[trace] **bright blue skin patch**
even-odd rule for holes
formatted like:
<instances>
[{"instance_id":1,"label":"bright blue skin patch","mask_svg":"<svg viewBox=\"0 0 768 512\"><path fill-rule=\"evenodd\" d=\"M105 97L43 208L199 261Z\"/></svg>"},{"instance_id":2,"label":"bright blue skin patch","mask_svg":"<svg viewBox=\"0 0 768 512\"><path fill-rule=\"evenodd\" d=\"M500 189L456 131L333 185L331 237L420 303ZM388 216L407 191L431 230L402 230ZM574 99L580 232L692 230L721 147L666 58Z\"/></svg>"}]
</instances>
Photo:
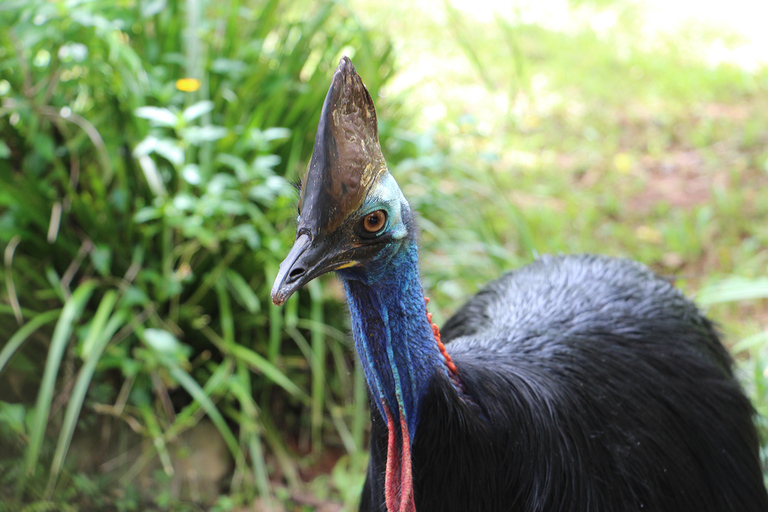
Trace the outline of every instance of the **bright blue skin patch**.
<instances>
[{"instance_id":1,"label":"bright blue skin patch","mask_svg":"<svg viewBox=\"0 0 768 512\"><path fill-rule=\"evenodd\" d=\"M371 260L337 272L344 284L349 304L354 339L367 381L376 405L385 421L384 402L388 405L398 426L401 414L405 416L412 443L415 435L421 402L435 371L447 371L427 318L423 291L419 278L417 245L413 236L408 236L408 223L411 217L410 208L393 177L386 171L373 187L360 210L363 215L382 209L387 211L387 223L380 236L389 236L388 241Z\"/></svg>"},{"instance_id":2,"label":"bright blue skin patch","mask_svg":"<svg viewBox=\"0 0 768 512\"><path fill-rule=\"evenodd\" d=\"M406 225L403 219L403 214L411 216L410 206L401 191L395 180L390 173L386 170L373 185L361 207L360 210L364 216L375 211L383 209L387 211L388 216L388 220L386 228L382 230L381 235L388 234L398 240L405 238L408 234Z\"/></svg>"}]
</instances>

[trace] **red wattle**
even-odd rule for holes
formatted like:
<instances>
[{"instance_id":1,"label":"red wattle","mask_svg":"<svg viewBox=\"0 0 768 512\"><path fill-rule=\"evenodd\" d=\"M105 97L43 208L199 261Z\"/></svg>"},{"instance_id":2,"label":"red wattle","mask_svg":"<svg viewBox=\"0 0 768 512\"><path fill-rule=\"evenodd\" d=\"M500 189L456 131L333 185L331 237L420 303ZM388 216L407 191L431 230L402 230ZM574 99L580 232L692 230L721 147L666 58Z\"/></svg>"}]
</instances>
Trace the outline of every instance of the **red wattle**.
<instances>
[{"instance_id":1,"label":"red wattle","mask_svg":"<svg viewBox=\"0 0 768 512\"><path fill-rule=\"evenodd\" d=\"M387 418L388 432L388 441L387 460L385 478L385 498L388 512L416 512L413 491L412 466L410 447L410 438L408 428L402 410L400 415L401 445L401 453L398 453L397 446L398 440L393 416L388 406L384 403L384 410Z\"/></svg>"}]
</instances>

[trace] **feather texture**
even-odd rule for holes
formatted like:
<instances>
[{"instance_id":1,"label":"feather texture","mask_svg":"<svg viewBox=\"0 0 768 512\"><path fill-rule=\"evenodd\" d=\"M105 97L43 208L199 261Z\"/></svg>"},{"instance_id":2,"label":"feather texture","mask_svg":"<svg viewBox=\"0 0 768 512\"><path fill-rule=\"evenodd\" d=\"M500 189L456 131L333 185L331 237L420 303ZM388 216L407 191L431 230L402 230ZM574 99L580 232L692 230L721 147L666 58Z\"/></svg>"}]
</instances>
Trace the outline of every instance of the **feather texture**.
<instances>
[{"instance_id":1,"label":"feather texture","mask_svg":"<svg viewBox=\"0 0 768 512\"><path fill-rule=\"evenodd\" d=\"M607 512L642 510L661 512L765 512L768 504L759 465L757 436L752 421L753 410L733 376L730 358L720 343L712 324L684 297L668 283L633 261L586 256L545 257L488 285L456 313L443 328L443 337L473 404L461 400L444 374L435 374L425 395L413 447L413 466L416 509L420 512L438 511ZM384 511L381 468L386 459L386 428L377 416L372 417L371 461L360 510Z\"/></svg>"}]
</instances>

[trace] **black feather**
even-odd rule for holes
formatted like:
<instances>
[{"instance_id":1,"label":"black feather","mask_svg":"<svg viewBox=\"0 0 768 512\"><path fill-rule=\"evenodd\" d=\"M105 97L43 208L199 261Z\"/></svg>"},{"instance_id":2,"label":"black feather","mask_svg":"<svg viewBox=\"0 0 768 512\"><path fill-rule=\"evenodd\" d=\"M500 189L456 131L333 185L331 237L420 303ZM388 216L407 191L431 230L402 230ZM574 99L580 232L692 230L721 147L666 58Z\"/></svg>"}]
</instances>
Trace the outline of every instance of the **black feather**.
<instances>
[{"instance_id":1,"label":"black feather","mask_svg":"<svg viewBox=\"0 0 768 512\"><path fill-rule=\"evenodd\" d=\"M443 327L443 337L473 403L462 402L443 373L434 378L424 401L413 449L415 502L417 511L620 512L624 511L689 512L768 512L768 500L762 479L752 408L733 375L731 361L712 324L680 292L637 262L587 255L543 258L489 284L461 308ZM379 416L372 414L371 463L360 507L361 511L386 511L383 501L388 429Z\"/></svg>"}]
</instances>

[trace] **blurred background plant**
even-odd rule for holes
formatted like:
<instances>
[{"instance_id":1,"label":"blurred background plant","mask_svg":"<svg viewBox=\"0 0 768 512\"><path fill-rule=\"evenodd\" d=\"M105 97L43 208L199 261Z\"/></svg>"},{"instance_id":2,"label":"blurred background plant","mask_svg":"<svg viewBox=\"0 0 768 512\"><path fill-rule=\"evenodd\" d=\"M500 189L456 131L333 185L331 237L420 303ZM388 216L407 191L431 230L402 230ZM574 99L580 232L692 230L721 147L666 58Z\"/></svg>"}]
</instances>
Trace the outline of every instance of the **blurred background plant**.
<instances>
[{"instance_id":1,"label":"blurred background plant","mask_svg":"<svg viewBox=\"0 0 768 512\"><path fill-rule=\"evenodd\" d=\"M768 338L763 334L768 318L764 280L768 264L768 72L763 64L736 59L749 40L735 32L701 23L677 24L671 33L654 28L648 4L619 0L521 3L490 10L486 3L436 2L405 3L273 0L133 0L122 2L63 0L8 0L0 10L0 112L0 244L4 249L0 322L0 510L238 510L353 510L364 477L367 415L365 386L348 340L346 313L333 277L319 281L278 309L269 303L269 290L278 265L292 241L296 194L291 186L306 166L329 77L342 54L350 55L377 102L384 155L421 218L424 280L436 318L442 321L480 284L545 252L598 252L636 258L672 276L721 322L735 353L760 414L768 413Z\"/></svg>"},{"instance_id":2,"label":"blurred background plant","mask_svg":"<svg viewBox=\"0 0 768 512\"><path fill-rule=\"evenodd\" d=\"M39 0L3 4L2 33L0 156L0 239L5 250L3 275L0 427L2 439L0 499L6 506L33 501L53 503L56 510L114 506L144 511L143 501L161 506L181 497L215 501L220 490L205 495L204 479L227 477L226 492L247 503L258 494L268 507L272 498L269 476L277 474L294 489L300 478L295 454L321 456L321 435L350 455L359 455L363 442L365 391L352 363L345 336L337 331L341 308L316 285L303 303L298 298L281 311L272 307L267 297L277 265L293 238L288 228L295 213L295 193L281 173L293 175L309 155L314 134L306 128L316 123L331 71L343 52L354 53L374 95L393 72L388 39L361 26L344 6L327 1L308 10L299 2L204 2L198 1L92 2ZM202 431L222 442L202 443L186 431L197 428L203 415L216 428ZM185 469L196 442L212 459ZM96 474L113 481L105 493ZM208 476L207 465L225 467Z\"/></svg>"}]
</instances>

